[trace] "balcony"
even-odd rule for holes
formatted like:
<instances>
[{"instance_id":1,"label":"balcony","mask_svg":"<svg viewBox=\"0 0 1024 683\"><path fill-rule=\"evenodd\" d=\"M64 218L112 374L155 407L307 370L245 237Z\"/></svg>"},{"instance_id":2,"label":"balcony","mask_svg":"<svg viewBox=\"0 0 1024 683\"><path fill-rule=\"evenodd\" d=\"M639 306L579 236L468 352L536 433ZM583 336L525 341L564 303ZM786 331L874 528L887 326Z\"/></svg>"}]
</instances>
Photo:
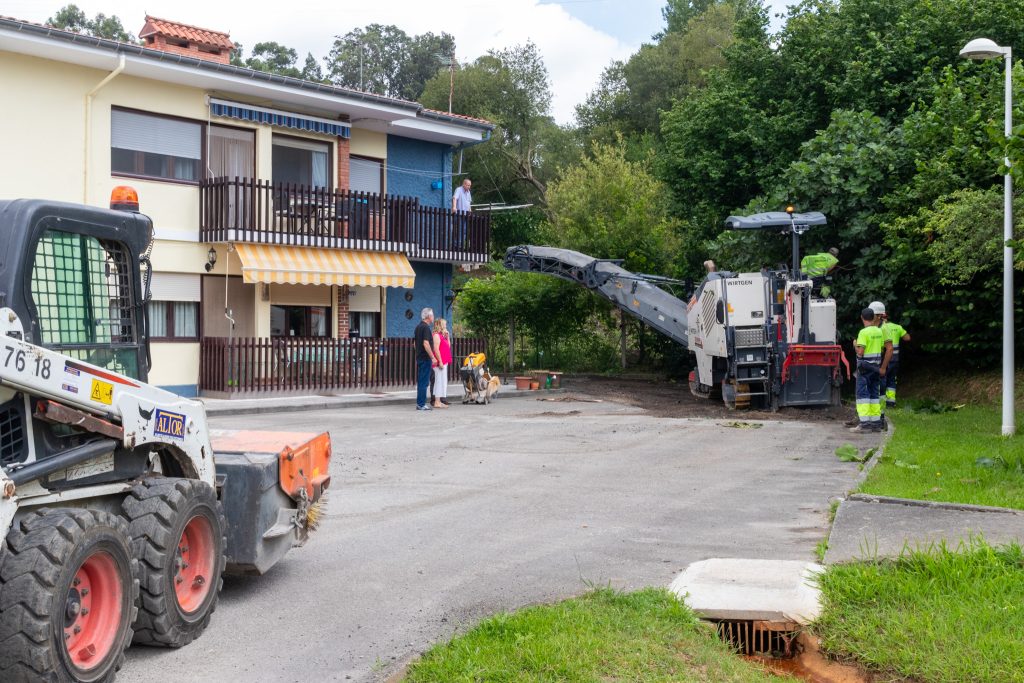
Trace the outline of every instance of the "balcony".
<instances>
[{"instance_id":1,"label":"balcony","mask_svg":"<svg viewBox=\"0 0 1024 683\"><path fill-rule=\"evenodd\" d=\"M260 179L219 177L200 181L200 239L205 242L232 242L400 252L415 260L466 263L484 263L490 258L490 214L455 213L443 208L420 206L418 199L291 184L275 184Z\"/></svg>"},{"instance_id":2,"label":"balcony","mask_svg":"<svg viewBox=\"0 0 1024 683\"><path fill-rule=\"evenodd\" d=\"M230 398L339 393L398 387L414 387L416 382L415 345L412 338L224 338L206 337L200 341L200 390L203 396L215 398ZM464 356L484 349L484 340L456 338L452 340L453 363L449 367L449 381L458 382L458 369Z\"/></svg>"}]
</instances>

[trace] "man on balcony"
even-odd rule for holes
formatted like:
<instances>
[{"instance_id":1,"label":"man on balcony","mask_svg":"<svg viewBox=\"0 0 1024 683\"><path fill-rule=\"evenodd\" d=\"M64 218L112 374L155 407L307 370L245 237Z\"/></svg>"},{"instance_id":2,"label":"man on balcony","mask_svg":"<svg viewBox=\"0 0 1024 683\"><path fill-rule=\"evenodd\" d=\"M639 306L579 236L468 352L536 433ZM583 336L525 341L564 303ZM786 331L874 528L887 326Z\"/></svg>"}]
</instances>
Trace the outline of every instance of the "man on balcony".
<instances>
[{"instance_id":1,"label":"man on balcony","mask_svg":"<svg viewBox=\"0 0 1024 683\"><path fill-rule=\"evenodd\" d=\"M452 209L453 213L468 213L471 211L472 199L471 191L472 181L468 177L463 180L461 185L455 190L452 200ZM455 234L455 244L459 247L466 248L466 236L468 219L463 216L456 216L454 225L457 226Z\"/></svg>"}]
</instances>

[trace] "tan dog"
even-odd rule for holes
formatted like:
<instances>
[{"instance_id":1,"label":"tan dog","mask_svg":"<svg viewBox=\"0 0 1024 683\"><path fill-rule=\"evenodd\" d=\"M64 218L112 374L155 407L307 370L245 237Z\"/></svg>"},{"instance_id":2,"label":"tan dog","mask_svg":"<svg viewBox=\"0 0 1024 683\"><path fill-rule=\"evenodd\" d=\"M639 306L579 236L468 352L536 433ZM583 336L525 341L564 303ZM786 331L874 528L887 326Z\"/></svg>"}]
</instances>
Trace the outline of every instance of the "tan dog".
<instances>
[{"instance_id":1,"label":"tan dog","mask_svg":"<svg viewBox=\"0 0 1024 683\"><path fill-rule=\"evenodd\" d=\"M499 376L488 376L485 392L485 402L489 403L498 393L501 385Z\"/></svg>"}]
</instances>

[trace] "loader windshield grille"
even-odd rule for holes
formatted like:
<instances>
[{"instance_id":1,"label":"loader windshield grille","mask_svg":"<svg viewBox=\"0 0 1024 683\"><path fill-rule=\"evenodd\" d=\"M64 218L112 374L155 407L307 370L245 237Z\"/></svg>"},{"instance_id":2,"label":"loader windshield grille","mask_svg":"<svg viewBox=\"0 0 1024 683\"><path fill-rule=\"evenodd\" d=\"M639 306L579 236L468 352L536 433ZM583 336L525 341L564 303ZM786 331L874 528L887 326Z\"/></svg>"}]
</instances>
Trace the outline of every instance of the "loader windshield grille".
<instances>
[{"instance_id":1,"label":"loader windshield grille","mask_svg":"<svg viewBox=\"0 0 1024 683\"><path fill-rule=\"evenodd\" d=\"M43 345L56 349L87 362L131 376L137 376L136 340L130 271L127 250L119 243L99 240L91 236L48 229L37 244L32 274L32 294Z\"/></svg>"}]
</instances>

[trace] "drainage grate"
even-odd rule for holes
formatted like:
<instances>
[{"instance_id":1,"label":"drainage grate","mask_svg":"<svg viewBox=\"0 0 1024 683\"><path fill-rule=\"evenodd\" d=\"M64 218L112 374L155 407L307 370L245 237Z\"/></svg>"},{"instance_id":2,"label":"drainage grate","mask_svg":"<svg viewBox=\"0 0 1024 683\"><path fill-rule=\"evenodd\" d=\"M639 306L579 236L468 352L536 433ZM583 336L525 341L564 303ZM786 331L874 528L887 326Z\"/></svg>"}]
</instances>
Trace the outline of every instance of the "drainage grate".
<instances>
[{"instance_id":1,"label":"drainage grate","mask_svg":"<svg viewBox=\"0 0 1024 683\"><path fill-rule=\"evenodd\" d=\"M790 657L795 654L793 646L799 633L800 626L793 622L783 622L739 620L714 621L719 638L726 642L740 654L751 656L756 655L778 657Z\"/></svg>"},{"instance_id":2,"label":"drainage grate","mask_svg":"<svg viewBox=\"0 0 1024 683\"><path fill-rule=\"evenodd\" d=\"M16 399L5 406L0 406L0 465L8 465L24 461L26 457L26 448L24 422L17 398Z\"/></svg>"}]
</instances>

